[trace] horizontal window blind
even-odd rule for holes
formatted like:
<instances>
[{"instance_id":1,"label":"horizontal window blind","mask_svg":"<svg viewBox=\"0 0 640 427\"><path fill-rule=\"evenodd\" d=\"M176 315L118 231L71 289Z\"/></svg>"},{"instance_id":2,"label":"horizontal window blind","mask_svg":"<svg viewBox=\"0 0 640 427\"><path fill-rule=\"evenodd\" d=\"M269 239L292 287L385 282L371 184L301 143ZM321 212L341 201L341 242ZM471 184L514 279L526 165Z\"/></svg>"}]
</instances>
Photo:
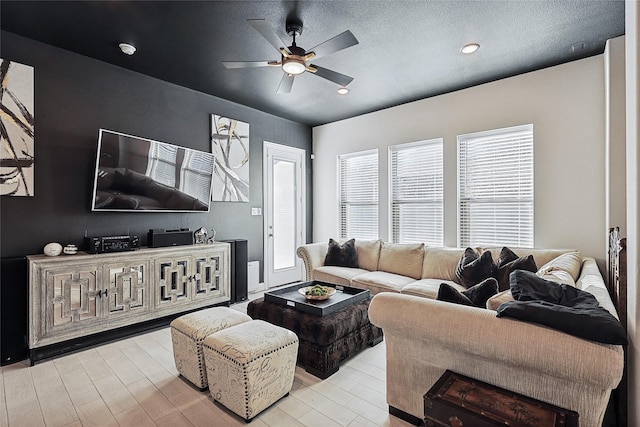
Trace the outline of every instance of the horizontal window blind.
<instances>
[{"instance_id":1,"label":"horizontal window blind","mask_svg":"<svg viewBox=\"0 0 640 427\"><path fill-rule=\"evenodd\" d=\"M364 152L338 156L339 180L339 203L340 207L339 230L340 238L353 238L367 240L378 238L378 153L376 149Z\"/></svg>"},{"instance_id":2,"label":"horizontal window blind","mask_svg":"<svg viewBox=\"0 0 640 427\"><path fill-rule=\"evenodd\" d=\"M438 139L431 140L393 146L389 148L390 169L392 241L396 243L423 243L434 246L443 246L443 139Z\"/></svg>"},{"instance_id":3,"label":"horizontal window blind","mask_svg":"<svg viewBox=\"0 0 640 427\"><path fill-rule=\"evenodd\" d=\"M150 177L156 181L172 187L176 186L176 172L175 167L177 155L177 147L168 146L163 144L158 144L151 141L149 152L149 161L147 166L146 175Z\"/></svg>"},{"instance_id":4,"label":"horizontal window blind","mask_svg":"<svg viewBox=\"0 0 640 427\"><path fill-rule=\"evenodd\" d=\"M211 176L213 173L213 164L210 160L210 156L204 153L189 150L185 154L184 165L181 169L182 173L181 187L182 191L198 199L204 203L208 204L211 188Z\"/></svg>"},{"instance_id":5,"label":"horizontal window blind","mask_svg":"<svg viewBox=\"0 0 640 427\"><path fill-rule=\"evenodd\" d=\"M486 245L522 247L533 247L534 201L533 145L533 125L525 125L516 127L458 136L459 165L459 243L460 247Z\"/></svg>"}]
</instances>

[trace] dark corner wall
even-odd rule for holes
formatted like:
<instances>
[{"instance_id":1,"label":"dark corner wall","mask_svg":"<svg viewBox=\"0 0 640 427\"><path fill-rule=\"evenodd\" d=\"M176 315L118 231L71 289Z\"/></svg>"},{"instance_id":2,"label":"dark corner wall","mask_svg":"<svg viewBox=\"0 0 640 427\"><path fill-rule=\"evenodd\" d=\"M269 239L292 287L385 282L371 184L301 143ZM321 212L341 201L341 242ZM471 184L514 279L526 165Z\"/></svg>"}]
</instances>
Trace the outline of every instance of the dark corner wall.
<instances>
[{"instance_id":1,"label":"dark corner wall","mask_svg":"<svg viewBox=\"0 0 640 427\"><path fill-rule=\"evenodd\" d=\"M202 226L217 231L216 240L248 239L249 260L258 260L263 269L263 216L251 216L251 207L263 207L262 170L263 140L307 150L307 195L311 195L311 154L312 132L310 127L202 93L2 31L0 47L0 57L34 67L35 81L35 132L34 197L1 197L0 202L0 257L5 258L40 253L46 243L76 244L82 250L85 232L93 236L105 235L138 234L146 247L147 231L152 228L176 229L186 227L194 230ZM209 213L140 213L94 212L90 210L99 128L106 129L210 152L209 132L211 113L250 123L250 203L213 202ZM308 196L307 215L307 242L311 239L312 221L312 199Z\"/></svg>"}]
</instances>

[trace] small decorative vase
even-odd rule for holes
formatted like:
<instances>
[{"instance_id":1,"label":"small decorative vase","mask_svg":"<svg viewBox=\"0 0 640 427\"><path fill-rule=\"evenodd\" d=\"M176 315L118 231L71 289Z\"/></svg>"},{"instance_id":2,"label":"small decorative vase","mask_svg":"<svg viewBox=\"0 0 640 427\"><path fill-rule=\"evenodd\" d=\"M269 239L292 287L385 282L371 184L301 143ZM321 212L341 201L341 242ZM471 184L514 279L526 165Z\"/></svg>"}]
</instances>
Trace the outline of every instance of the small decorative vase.
<instances>
[{"instance_id":1,"label":"small decorative vase","mask_svg":"<svg viewBox=\"0 0 640 427\"><path fill-rule=\"evenodd\" d=\"M65 246L63 250L63 253L69 255L73 255L77 254L78 250L76 246L77 245L68 244L70 245Z\"/></svg>"},{"instance_id":2,"label":"small decorative vase","mask_svg":"<svg viewBox=\"0 0 640 427\"><path fill-rule=\"evenodd\" d=\"M46 256L57 256L61 254L63 249L61 244L54 242L52 242L45 245L43 251Z\"/></svg>"}]
</instances>

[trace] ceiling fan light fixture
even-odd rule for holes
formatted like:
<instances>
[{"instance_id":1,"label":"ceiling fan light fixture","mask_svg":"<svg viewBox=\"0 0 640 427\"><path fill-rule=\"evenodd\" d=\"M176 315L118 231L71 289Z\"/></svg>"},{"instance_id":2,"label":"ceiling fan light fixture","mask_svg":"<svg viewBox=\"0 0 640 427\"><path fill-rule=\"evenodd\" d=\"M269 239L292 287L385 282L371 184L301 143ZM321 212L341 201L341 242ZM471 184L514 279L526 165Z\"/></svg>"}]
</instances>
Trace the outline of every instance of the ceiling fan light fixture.
<instances>
[{"instance_id":1,"label":"ceiling fan light fixture","mask_svg":"<svg viewBox=\"0 0 640 427\"><path fill-rule=\"evenodd\" d=\"M282 68L285 73L292 75L298 75L304 73L306 70L306 65L303 60L295 58L284 58L283 61Z\"/></svg>"},{"instance_id":2,"label":"ceiling fan light fixture","mask_svg":"<svg viewBox=\"0 0 640 427\"><path fill-rule=\"evenodd\" d=\"M471 54L476 52L480 47L480 45L476 43L471 43L462 47L460 51L465 54Z\"/></svg>"},{"instance_id":3,"label":"ceiling fan light fixture","mask_svg":"<svg viewBox=\"0 0 640 427\"><path fill-rule=\"evenodd\" d=\"M341 95L345 95L349 93L351 91L346 87L340 87L339 89L338 87L337 93Z\"/></svg>"}]
</instances>

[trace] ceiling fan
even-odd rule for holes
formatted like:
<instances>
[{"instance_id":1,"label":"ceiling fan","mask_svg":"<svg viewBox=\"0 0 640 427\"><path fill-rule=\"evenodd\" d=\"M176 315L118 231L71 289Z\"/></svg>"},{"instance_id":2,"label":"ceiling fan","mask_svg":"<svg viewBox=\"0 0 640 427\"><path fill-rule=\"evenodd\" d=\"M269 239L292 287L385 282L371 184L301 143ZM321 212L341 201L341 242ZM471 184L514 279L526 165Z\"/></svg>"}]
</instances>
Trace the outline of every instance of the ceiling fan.
<instances>
[{"instance_id":1,"label":"ceiling fan","mask_svg":"<svg viewBox=\"0 0 640 427\"><path fill-rule=\"evenodd\" d=\"M307 51L296 44L296 37L302 34L303 25L301 21L287 20L286 25L286 31L293 39L292 45L287 47L271 26L263 19L251 19L246 21L255 29L272 45L280 52L282 58L278 61L222 61L223 65L228 69L273 66L281 67L284 73L278 88L277 93L290 93L295 77L306 72L321 77L344 87L348 85L353 79L352 77L309 63L312 59L316 59L358 44L358 39L348 30L322 43Z\"/></svg>"}]
</instances>

